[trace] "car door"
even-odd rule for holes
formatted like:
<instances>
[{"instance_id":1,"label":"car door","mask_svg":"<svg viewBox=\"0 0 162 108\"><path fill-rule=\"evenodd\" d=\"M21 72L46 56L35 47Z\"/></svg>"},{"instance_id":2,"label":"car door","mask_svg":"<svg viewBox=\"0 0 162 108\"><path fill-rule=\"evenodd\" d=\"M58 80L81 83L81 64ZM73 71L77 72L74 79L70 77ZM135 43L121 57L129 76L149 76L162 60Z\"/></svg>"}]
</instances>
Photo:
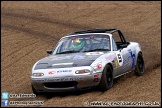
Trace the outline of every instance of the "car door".
<instances>
[{"instance_id":1,"label":"car door","mask_svg":"<svg viewBox=\"0 0 162 108\"><path fill-rule=\"evenodd\" d=\"M117 58L119 66L115 69L115 71L114 76L116 77L121 75L125 73L130 70L131 70L131 69L134 64L134 56L132 51L134 50L132 49L130 44L127 44L126 40L124 38L122 33L120 32L122 31L116 31L118 32L113 32L112 37L112 43L113 51L115 51L117 55Z\"/></svg>"},{"instance_id":2,"label":"car door","mask_svg":"<svg viewBox=\"0 0 162 108\"><path fill-rule=\"evenodd\" d=\"M135 47L132 46L130 42L126 42L126 41L122 33L120 32L122 31L117 30L119 31L115 32L117 31L113 32L112 37L112 43L113 51L115 51L117 55L117 58L119 65L115 70L114 75L114 77L117 77L128 72L133 68L135 67L135 60L136 56L135 54L136 52Z\"/></svg>"}]
</instances>

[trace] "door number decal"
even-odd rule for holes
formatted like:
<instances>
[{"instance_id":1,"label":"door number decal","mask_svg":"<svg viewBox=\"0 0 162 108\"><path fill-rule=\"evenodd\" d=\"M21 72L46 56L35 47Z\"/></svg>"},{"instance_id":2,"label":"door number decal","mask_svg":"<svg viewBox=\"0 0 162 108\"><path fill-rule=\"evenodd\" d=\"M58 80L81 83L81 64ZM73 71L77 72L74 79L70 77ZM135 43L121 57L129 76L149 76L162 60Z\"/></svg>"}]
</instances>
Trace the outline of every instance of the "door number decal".
<instances>
[{"instance_id":1,"label":"door number decal","mask_svg":"<svg viewBox=\"0 0 162 108\"><path fill-rule=\"evenodd\" d=\"M118 62L121 67L123 64L123 59L121 55L122 54L117 54Z\"/></svg>"},{"instance_id":2,"label":"door number decal","mask_svg":"<svg viewBox=\"0 0 162 108\"><path fill-rule=\"evenodd\" d=\"M119 63L122 62L122 59L120 54L117 54L118 56Z\"/></svg>"}]
</instances>

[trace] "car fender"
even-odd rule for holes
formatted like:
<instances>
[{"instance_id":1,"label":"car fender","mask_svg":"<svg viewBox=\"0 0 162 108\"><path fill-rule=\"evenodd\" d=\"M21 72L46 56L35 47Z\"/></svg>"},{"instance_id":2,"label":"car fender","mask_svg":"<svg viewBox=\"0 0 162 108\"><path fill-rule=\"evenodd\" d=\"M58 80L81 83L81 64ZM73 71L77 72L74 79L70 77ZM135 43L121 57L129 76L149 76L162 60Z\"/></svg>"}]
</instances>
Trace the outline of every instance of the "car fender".
<instances>
[{"instance_id":1,"label":"car fender","mask_svg":"<svg viewBox=\"0 0 162 108\"><path fill-rule=\"evenodd\" d=\"M134 60L137 61L137 57L140 52L142 55L142 50L140 44L138 42L136 46L135 45L136 53L136 60ZM136 65L136 63L135 61L135 65Z\"/></svg>"},{"instance_id":2,"label":"car fender","mask_svg":"<svg viewBox=\"0 0 162 108\"><path fill-rule=\"evenodd\" d=\"M115 52L109 52L107 53L106 53L97 58L91 65L91 66L96 72L96 73L100 72L104 72L103 71L106 65L109 65L107 64L111 65L112 69L115 67L116 67L115 61L117 61L117 56ZM98 69L97 67L97 64L102 64L102 68Z\"/></svg>"},{"instance_id":3,"label":"car fender","mask_svg":"<svg viewBox=\"0 0 162 108\"><path fill-rule=\"evenodd\" d=\"M142 51L139 43L135 42L130 42L130 47L127 49L132 49L132 50L135 55L135 64L136 66L137 57L139 52L142 53Z\"/></svg>"}]
</instances>

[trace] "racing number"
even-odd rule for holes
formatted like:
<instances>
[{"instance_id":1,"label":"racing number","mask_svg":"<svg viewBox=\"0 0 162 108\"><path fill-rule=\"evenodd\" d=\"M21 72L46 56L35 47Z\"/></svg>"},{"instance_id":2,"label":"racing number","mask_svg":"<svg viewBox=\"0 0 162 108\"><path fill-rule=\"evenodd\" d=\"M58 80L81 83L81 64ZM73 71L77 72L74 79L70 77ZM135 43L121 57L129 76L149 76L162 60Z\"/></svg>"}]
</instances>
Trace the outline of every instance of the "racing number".
<instances>
[{"instance_id":1,"label":"racing number","mask_svg":"<svg viewBox=\"0 0 162 108\"><path fill-rule=\"evenodd\" d=\"M119 63L122 62L122 59L120 54L117 54L118 56Z\"/></svg>"}]
</instances>

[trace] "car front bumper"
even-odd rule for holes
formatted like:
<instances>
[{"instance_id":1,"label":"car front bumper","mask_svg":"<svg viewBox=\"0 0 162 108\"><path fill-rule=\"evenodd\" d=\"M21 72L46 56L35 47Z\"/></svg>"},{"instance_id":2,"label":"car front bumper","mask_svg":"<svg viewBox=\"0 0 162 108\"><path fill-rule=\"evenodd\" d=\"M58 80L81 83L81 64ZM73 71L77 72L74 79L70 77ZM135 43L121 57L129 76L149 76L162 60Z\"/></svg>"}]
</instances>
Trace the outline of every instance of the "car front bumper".
<instances>
[{"instance_id":1,"label":"car front bumper","mask_svg":"<svg viewBox=\"0 0 162 108\"><path fill-rule=\"evenodd\" d=\"M32 75L31 80L32 86L34 87L37 92L59 92L74 91L79 90L86 89L93 86L97 86L99 83L101 78L102 72L97 72L90 67L86 66L87 67L80 67L70 68L72 69L72 73L68 75L64 75L48 77L43 77L37 78L39 77L33 77ZM75 74L75 71L79 69L91 69L91 73L87 74ZM44 71L45 69L43 70L36 70L39 71ZM63 69L66 70L66 68ZM61 69L56 69L59 70Z\"/></svg>"}]
</instances>

